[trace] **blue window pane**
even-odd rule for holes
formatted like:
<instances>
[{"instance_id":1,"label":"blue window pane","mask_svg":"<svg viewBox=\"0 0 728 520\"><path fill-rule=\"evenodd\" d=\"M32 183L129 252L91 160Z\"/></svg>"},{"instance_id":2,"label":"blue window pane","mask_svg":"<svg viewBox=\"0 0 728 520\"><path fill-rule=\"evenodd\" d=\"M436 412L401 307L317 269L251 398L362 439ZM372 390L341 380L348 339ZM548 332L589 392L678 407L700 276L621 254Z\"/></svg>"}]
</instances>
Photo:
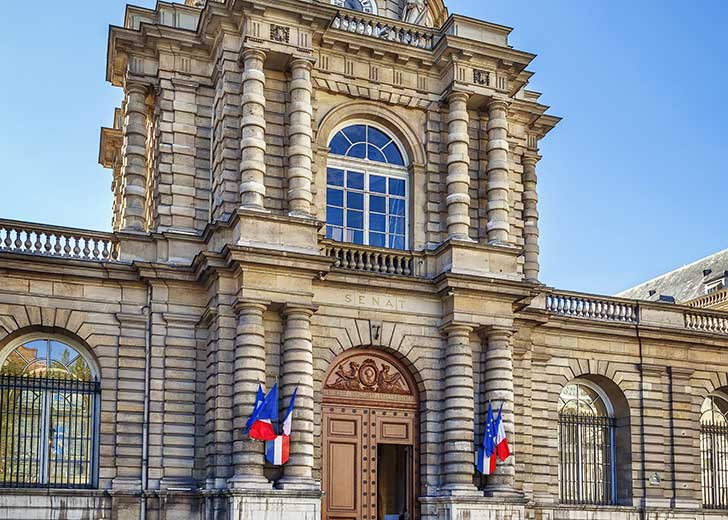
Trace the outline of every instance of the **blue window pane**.
<instances>
[{"instance_id":1,"label":"blue window pane","mask_svg":"<svg viewBox=\"0 0 728 520\"><path fill-rule=\"evenodd\" d=\"M370 191L378 193L386 193L386 177L374 175L370 175Z\"/></svg>"},{"instance_id":2,"label":"blue window pane","mask_svg":"<svg viewBox=\"0 0 728 520\"><path fill-rule=\"evenodd\" d=\"M364 210L364 194L355 192L347 192L347 208L352 209Z\"/></svg>"},{"instance_id":3,"label":"blue window pane","mask_svg":"<svg viewBox=\"0 0 728 520\"><path fill-rule=\"evenodd\" d=\"M404 236L393 235L389 237L389 246L390 248L399 249L405 249Z\"/></svg>"},{"instance_id":4,"label":"blue window pane","mask_svg":"<svg viewBox=\"0 0 728 520\"><path fill-rule=\"evenodd\" d=\"M343 240L343 229L338 227L327 226L326 230L326 234L327 238L334 240L341 241Z\"/></svg>"},{"instance_id":5,"label":"blue window pane","mask_svg":"<svg viewBox=\"0 0 728 520\"><path fill-rule=\"evenodd\" d=\"M364 231L348 230L347 228L346 233L346 241L358 244L364 244Z\"/></svg>"},{"instance_id":6,"label":"blue window pane","mask_svg":"<svg viewBox=\"0 0 728 520\"><path fill-rule=\"evenodd\" d=\"M404 199L389 199L389 211L391 215L401 216L405 216L405 203Z\"/></svg>"},{"instance_id":7,"label":"blue window pane","mask_svg":"<svg viewBox=\"0 0 728 520\"><path fill-rule=\"evenodd\" d=\"M405 230L405 219L402 217L389 217L389 232L395 234L404 234Z\"/></svg>"},{"instance_id":8,"label":"blue window pane","mask_svg":"<svg viewBox=\"0 0 728 520\"><path fill-rule=\"evenodd\" d=\"M327 224L334 225L343 226L343 209L330 206L327 206L326 219Z\"/></svg>"},{"instance_id":9,"label":"blue window pane","mask_svg":"<svg viewBox=\"0 0 728 520\"><path fill-rule=\"evenodd\" d=\"M328 168L327 173L327 182L329 185L340 186L344 186L344 171L342 170L332 168Z\"/></svg>"},{"instance_id":10,"label":"blue window pane","mask_svg":"<svg viewBox=\"0 0 728 520\"><path fill-rule=\"evenodd\" d=\"M356 172L349 171L347 174L347 187L353 189L360 190L364 190L364 174Z\"/></svg>"},{"instance_id":11,"label":"blue window pane","mask_svg":"<svg viewBox=\"0 0 728 520\"><path fill-rule=\"evenodd\" d=\"M369 144L368 149L368 158L373 161L386 163L387 161L384 155L375 147Z\"/></svg>"},{"instance_id":12,"label":"blue window pane","mask_svg":"<svg viewBox=\"0 0 728 520\"><path fill-rule=\"evenodd\" d=\"M377 247L386 247L386 235L379 233L375 233L369 232L369 245Z\"/></svg>"},{"instance_id":13,"label":"blue window pane","mask_svg":"<svg viewBox=\"0 0 728 520\"><path fill-rule=\"evenodd\" d=\"M386 198L382 196L370 196L369 202L370 204L370 211L374 212L385 213L386 211Z\"/></svg>"},{"instance_id":14,"label":"blue window pane","mask_svg":"<svg viewBox=\"0 0 728 520\"><path fill-rule=\"evenodd\" d=\"M405 181L401 179L397 179L389 178L389 195L404 196L405 194Z\"/></svg>"},{"instance_id":15,"label":"blue window pane","mask_svg":"<svg viewBox=\"0 0 728 520\"><path fill-rule=\"evenodd\" d=\"M334 137L329 144L330 152L337 155L345 155L347 151L351 144L347 139L342 132L338 132Z\"/></svg>"},{"instance_id":16,"label":"blue window pane","mask_svg":"<svg viewBox=\"0 0 728 520\"><path fill-rule=\"evenodd\" d=\"M364 213L361 211L347 210L347 228L362 229L364 228Z\"/></svg>"},{"instance_id":17,"label":"blue window pane","mask_svg":"<svg viewBox=\"0 0 728 520\"><path fill-rule=\"evenodd\" d=\"M391 138L379 130L375 128L370 126L368 129L368 139L371 144L373 144L379 148L384 148L391 140Z\"/></svg>"},{"instance_id":18,"label":"blue window pane","mask_svg":"<svg viewBox=\"0 0 728 520\"><path fill-rule=\"evenodd\" d=\"M386 219L385 215L372 213L369 218L369 226L370 230L374 231L385 232L386 230Z\"/></svg>"},{"instance_id":19,"label":"blue window pane","mask_svg":"<svg viewBox=\"0 0 728 520\"><path fill-rule=\"evenodd\" d=\"M344 134L347 136L352 143L362 143L366 142L366 127L363 125L353 125L348 127L343 130Z\"/></svg>"},{"instance_id":20,"label":"blue window pane","mask_svg":"<svg viewBox=\"0 0 728 520\"><path fill-rule=\"evenodd\" d=\"M347 156L362 159L366 158L366 144L356 144L349 149Z\"/></svg>"},{"instance_id":21,"label":"blue window pane","mask_svg":"<svg viewBox=\"0 0 728 520\"><path fill-rule=\"evenodd\" d=\"M327 188L327 205L343 207L343 191L335 189Z\"/></svg>"},{"instance_id":22,"label":"blue window pane","mask_svg":"<svg viewBox=\"0 0 728 520\"><path fill-rule=\"evenodd\" d=\"M383 149L383 153L384 153L389 163L397 165L404 166L404 162L403 157L397 146L393 142Z\"/></svg>"}]
</instances>

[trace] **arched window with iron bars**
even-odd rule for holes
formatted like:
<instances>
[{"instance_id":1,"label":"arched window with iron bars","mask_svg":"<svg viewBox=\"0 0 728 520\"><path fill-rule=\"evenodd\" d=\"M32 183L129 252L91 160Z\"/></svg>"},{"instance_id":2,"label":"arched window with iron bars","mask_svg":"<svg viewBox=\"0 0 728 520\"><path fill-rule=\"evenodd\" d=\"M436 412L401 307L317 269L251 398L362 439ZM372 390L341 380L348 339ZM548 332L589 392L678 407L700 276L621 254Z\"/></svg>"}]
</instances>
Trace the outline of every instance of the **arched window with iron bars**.
<instances>
[{"instance_id":1,"label":"arched window with iron bars","mask_svg":"<svg viewBox=\"0 0 728 520\"><path fill-rule=\"evenodd\" d=\"M13 342L0 352L0 487L92 488L97 485L97 457L100 387L97 370L92 358L82 345L65 338L40 334L35 334Z\"/></svg>"},{"instance_id":2,"label":"arched window with iron bars","mask_svg":"<svg viewBox=\"0 0 728 520\"><path fill-rule=\"evenodd\" d=\"M701 477L703 506L708 509L728 509L728 395L722 391L717 391L707 397L702 404L700 421L701 429Z\"/></svg>"}]
</instances>

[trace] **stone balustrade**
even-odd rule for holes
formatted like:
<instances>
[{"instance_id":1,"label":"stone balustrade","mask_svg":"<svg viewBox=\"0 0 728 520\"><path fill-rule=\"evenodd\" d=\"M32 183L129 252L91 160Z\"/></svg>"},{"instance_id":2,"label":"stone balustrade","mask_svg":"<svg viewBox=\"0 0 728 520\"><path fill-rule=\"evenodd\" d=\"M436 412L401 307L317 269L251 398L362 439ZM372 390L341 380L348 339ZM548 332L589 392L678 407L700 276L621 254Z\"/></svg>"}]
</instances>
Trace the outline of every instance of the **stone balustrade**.
<instances>
[{"instance_id":1,"label":"stone balustrade","mask_svg":"<svg viewBox=\"0 0 728 520\"><path fill-rule=\"evenodd\" d=\"M728 301L728 289L722 289L694 299L686 303L687 306L699 308L710 308Z\"/></svg>"},{"instance_id":2,"label":"stone balustrade","mask_svg":"<svg viewBox=\"0 0 728 520\"><path fill-rule=\"evenodd\" d=\"M546 311L554 314L571 317L627 323L637 323L639 319L636 303L611 299L574 294L553 292L546 295Z\"/></svg>"},{"instance_id":3,"label":"stone balustrade","mask_svg":"<svg viewBox=\"0 0 728 520\"><path fill-rule=\"evenodd\" d=\"M685 311L685 327L691 330L724 334L728 334L728 313L695 312L689 311Z\"/></svg>"},{"instance_id":4,"label":"stone balustrade","mask_svg":"<svg viewBox=\"0 0 728 520\"><path fill-rule=\"evenodd\" d=\"M119 257L119 243L115 236L111 234L91 231L0 219L0 251L86 260L101 261L116 261Z\"/></svg>"},{"instance_id":5,"label":"stone balustrade","mask_svg":"<svg viewBox=\"0 0 728 520\"><path fill-rule=\"evenodd\" d=\"M378 20L377 18L359 14L344 13L340 12L335 17L330 27L334 29L357 34L373 38L385 40L421 49L431 50L436 43L436 35L419 27L401 23L394 23L390 20Z\"/></svg>"},{"instance_id":6,"label":"stone balustrade","mask_svg":"<svg viewBox=\"0 0 728 520\"><path fill-rule=\"evenodd\" d=\"M333 267L380 274L388 274L406 276L416 276L413 269L414 259L412 252L375 248L326 240L323 244L323 254L335 260Z\"/></svg>"}]
</instances>

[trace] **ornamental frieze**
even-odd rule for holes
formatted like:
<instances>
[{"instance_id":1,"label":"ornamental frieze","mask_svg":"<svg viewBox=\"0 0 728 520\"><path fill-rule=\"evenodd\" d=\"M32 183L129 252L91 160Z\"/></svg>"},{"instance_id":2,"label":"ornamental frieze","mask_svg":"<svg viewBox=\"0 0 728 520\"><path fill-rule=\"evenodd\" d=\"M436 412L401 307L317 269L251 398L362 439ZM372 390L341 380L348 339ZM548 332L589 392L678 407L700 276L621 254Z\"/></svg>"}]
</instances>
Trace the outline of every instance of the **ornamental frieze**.
<instances>
[{"instance_id":1,"label":"ornamental frieze","mask_svg":"<svg viewBox=\"0 0 728 520\"><path fill-rule=\"evenodd\" d=\"M369 355L362 355L349 358L342 362L331 372L325 384L325 389L352 392L359 392L375 394L413 395L410 386L401 372L391 364L380 358L376 358Z\"/></svg>"}]
</instances>

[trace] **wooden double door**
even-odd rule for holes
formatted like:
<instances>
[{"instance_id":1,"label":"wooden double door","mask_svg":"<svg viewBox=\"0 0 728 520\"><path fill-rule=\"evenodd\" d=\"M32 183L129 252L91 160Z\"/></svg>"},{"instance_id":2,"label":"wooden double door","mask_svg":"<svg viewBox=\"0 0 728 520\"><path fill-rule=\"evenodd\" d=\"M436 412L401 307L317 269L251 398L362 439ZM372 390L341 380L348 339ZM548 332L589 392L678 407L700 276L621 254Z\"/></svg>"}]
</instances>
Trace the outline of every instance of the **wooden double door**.
<instances>
[{"instance_id":1,"label":"wooden double door","mask_svg":"<svg viewBox=\"0 0 728 520\"><path fill-rule=\"evenodd\" d=\"M369 355L360 355L333 368L325 386L322 414L322 438L323 520L413 520L417 519L416 498L418 468L417 435L417 401L411 381L392 360L377 359ZM363 390L360 380L354 381L355 375L365 383ZM397 383L393 388L386 380ZM377 376L383 372L386 377Z\"/></svg>"}]
</instances>

